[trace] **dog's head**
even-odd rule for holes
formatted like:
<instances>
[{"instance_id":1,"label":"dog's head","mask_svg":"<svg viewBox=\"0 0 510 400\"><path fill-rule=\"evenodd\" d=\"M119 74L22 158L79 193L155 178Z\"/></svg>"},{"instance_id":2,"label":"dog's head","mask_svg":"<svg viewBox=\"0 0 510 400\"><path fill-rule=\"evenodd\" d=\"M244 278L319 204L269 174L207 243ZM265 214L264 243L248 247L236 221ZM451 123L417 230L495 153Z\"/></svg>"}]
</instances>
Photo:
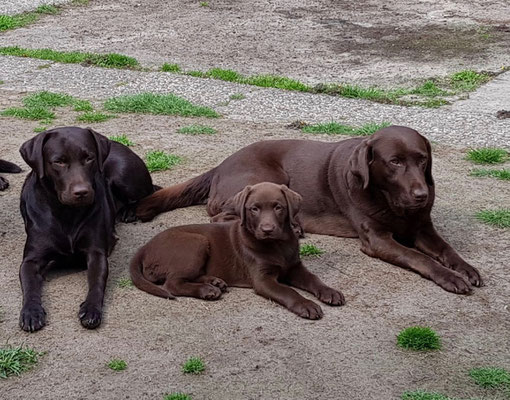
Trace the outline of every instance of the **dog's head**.
<instances>
[{"instance_id":1,"label":"dog's head","mask_svg":"<svg viewBox=\"0 0 510 400\"><path fill-rule=\"evenodd\" d=\"M431 147L429 141L414 130L406 127L396 126L392 126L382 129L360 143L350 157L350 170L357 178L365 191L369 186L382 192L390 208L399 215L423 208L429 204L432 196L431 190L434 184L432 176L432 164Z\"/></svg>"},{"instance_id":2,"label":"dog's head","mask_svg":"<svg viewBox=\"0 0 510 400\"><path fill-rule=\"evenodd\" d=\"M299 211L301 202L301 196L297 193L291 190L286 186L267 182L263 182L252 186L247 186L235 196L233 200L236 211L241 219L241 224L259 240L265 240L270 239L283 240L287 238L289 234L295 235L297 223L296 216Z\"/></svg>"},{"instance_id":3,"label":"dog's head","mask_svg":"<svg viewBox=\"0 0 510 400\"><path fill-rule=\"evenodd\" d=\"M110 143L107 138L90 129L84 129L76 127L65 127L49 130L41 133L21 145L20 152L23 158L39 179L49 182L55 191L58 199L64 205L79 207L91 205L94 201L95 193L94 183L96 174L103 172L103 165L108 155L110 148Z\"/></svg>"}]
</instances>

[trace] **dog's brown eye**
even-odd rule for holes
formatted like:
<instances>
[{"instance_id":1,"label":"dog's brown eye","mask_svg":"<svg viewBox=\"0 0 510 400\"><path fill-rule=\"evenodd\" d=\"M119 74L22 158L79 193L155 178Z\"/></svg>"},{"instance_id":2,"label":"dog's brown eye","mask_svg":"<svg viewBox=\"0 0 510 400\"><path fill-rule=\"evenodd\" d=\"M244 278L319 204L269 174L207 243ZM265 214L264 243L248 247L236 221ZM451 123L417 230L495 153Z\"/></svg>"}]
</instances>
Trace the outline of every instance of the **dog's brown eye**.
<instances>
[{"instance_id":1,"label":"dog's brown eye","mask_svg":"<svg viewBox=\"0 0 510 400\"><path fill-rule=\"evenodd\" d=\"M93 157L87 157L85 161L88 163L90 163L94 161L96 159Z\"/></svg>"},{"instance_id":2,"label":"dog's brown eye","mask_svg":"<svg viewBox=\"0 0 510 400\"><path fill-rule=\"evenodd\" d=\"M276 205L274 208L275 211L282 211L283 209L284 208L280 205Z\"/></svg>"},{"instance_id":3,"label":"dog's brown eye","mask_svg":"<svg viewBox=\"0 0 510 400\"><path fill-rule=\"evenodd\" d=\"M61 160L57 160L52 162L55 166L62 167L66 165L67 164L63 161Z\"/></svg>"},{"instance_id":4,"label":"dog's brown eye","mask_svg":"<svg viewBox=\"0 0 510 400\"><path fill-rule=\"evenodd\" d=\"M256 206L250 208L251 213L252 212L255 213L259 211L258 207L254 207Z\"/></svg>"},{"instance_id":5,"label":"dog's brown eye","mask_svg":"<svg viewBox=\"0 0 510 400\"><path fill-rule=\"evenodd\" d=\"M390 159L390 163L393 165L397 166L401 166L402 164L400 160L396 159L392 159L391 161Z\"/></svg>"}]
</instances>

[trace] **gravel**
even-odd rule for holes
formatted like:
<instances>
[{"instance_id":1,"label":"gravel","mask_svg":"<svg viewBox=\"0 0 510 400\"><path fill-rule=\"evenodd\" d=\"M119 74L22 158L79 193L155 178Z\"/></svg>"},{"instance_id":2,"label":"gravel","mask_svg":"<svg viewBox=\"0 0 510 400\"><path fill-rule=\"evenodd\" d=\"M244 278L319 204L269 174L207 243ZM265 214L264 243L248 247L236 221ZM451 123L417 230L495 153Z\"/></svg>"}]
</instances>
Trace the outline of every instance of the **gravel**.
<instances>
[{"instance_id":1,"label":"gravel","mask_svg":"<svg viewBox=\"0 0 510 400\"><path fill-rule=\"evenodd\" d=\"M214 108L227 119L250 122L287 123L297 120L309 122L326 122L332 120L340 120L348 124L360 124L385 121L413 127L435 141L461 147L472 146L502 146L510 149L510 120L499 120L494 116L499 103L492 109L485 104L485 98L476 94L465 103L470 105L463 108L462 103L437 109L427 109L416 107L402 107L346 98L261 88L214 80L160 72L145 72L87 67L79 65L50 63L46 61L0 56L0 72L4 82L1 89L16 91L36 91L45 90L65 93L91 100L103 100L109 97L148 91L158 93L172 92L193 102ZM246 98L242 100L230 101L230 95L242 92ZM499 77L498 82L509 82L508 72ZM484 106L477 107L475 102L478 97Z\"/></svg>"}]
</instances>

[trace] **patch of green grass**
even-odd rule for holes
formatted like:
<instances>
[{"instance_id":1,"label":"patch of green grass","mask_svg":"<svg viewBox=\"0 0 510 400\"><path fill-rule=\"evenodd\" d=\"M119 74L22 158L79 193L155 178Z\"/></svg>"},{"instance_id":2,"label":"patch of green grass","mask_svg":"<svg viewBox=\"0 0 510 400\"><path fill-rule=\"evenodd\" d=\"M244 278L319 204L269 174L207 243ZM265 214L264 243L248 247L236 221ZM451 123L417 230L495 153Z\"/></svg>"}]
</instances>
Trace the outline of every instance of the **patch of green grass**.
<instances>
[{"instance_id":1,"label":"patch of green grass","mask_svg":"<svg viewBox=\"0 0 510 400\"><path fill-rule=\"evenodd\" d=\"M436 350L441 348L440 338L435 331L428 327L415 326L404 329L400 332L397 338L397 345L403 348L418 351Z\"/></svg>"},{"instance_id":2,"label":"patch of green grass","mask_svg":"<svg viewBox=\"0 0 510 400\"><path fill-rule=\"evenodd\" d=\"M10 108L5 110L0 113L4 116L9 116L23 119L36 120L52 120L56 118L55 114L51 111L44 107L24 108L19 108L13 107L15 108Z\"/></svg>"},{"instance_id":3,"label":"patch of green grass","mask_svg":"<svg viewBox=\"0 0 510 400\"><path fill-rule=\"evenodd\" d=\"M20 57L24 57L48 60L63 63L80 63L108 68L118 68L122 69L139 67L139 63L135 58L115 53L103 54L86 53L74 51L75 52L69 52L57 51L50 49L26 49L16 46L0 47L0 54Z\"/></svg>"},{"instance_id":4,"label":"patch of green grass","mask_svg":"<svg viewBox=\"0 0 510 400\"><path fill-rule=\"evenodd\" d=\"M410 93L411 94L421 95L431 97L449 95L450 93L438 87L434 81L430 80L427 81L421 85L411 90Z\"/></svg>"},{"instance_id":5,"label":"patch of green grass","mask_svg":"<svg viewBox=\"0 0 510 400\"><path fill-rule=\"evenodd\" d=\"M205 370L205 366L203 362L200 358L196 357L191 357L183 364L181 369L183 373L198 374L199 374Z\"/></svg>"},{"instance_id":6,"label":"patch of green grass","mask_svg":"<svg viewBox=\"0 0 510 400\"><path fill-rule=\"evenodd\" d=\"M132 288L135 286L130 278L123 277L125 278L122 278L118 279L116 283L117 287L122 288Z\"/></svg>"},{"instance_id":7,"label":"patch of green grass","mask_svg":"<svg viewBox=\"0 0 510 400\"><path fill-rule=\"evenodd\" d=\"M63 94L49 92L47 91L41 91L28 96L23 99L23 104L28 108L44 107L42 108L67 106L74 103L74 98L71 96Z\"/></svg>"},{"instance_id":8,"label":"patch of green grass","mask_svg":"<svg viewBox=\"0 0 510 400\"><path fill-rule=\"evenodd\" d=\"M38 15L35 13L23 13L25 14L12 15L14 16L6 15L0 15L0 31L4 31L14 29L25 26L36 21L38 19Z\"/></svg>"},{"instance_id":9,"label":"patch of green grass","mask_svg":"<svg viewBox=\"0 0 510 400\"><path fill-rule=\"evenodd\" d=\"M32 349L21 346L17 347L7 346L0 349L0 378L6 378L12 375L19 375L33 367L38 362L38 358L44 354L42 353L38 353Z\"/></svg>"},{"instance_id":10,"label":"patch of green grass","mask_svg":"<svg viewBox=\"0 0 510 400\"><path fill-rule=\"evenodd\" d=\"M176 155L166 153L162 151L151 151L146 154L145 161L147 167L150 172L166 170L182 162L182 158Z\"/></svg>"},{"instance_id":11,"label":"patch of green grass","mask_svg":"<svg viewBox=\"0 0 510 400\"><path fill-rule=\"evenodd\" d=\"M470 174L471 176L480 177L490 177L495 178L501 180L510 180L510 169L502 169L498 170L494 169L473 169Z\"/></svg>"},{"instance_id":12,"label":"patch of green grass","mask_svg":"<svg viewBox=\"0 0 510 400\"><path fill-rule=\"evenodd\" d=\"M407 392L403 393L402 398L402 400L455 400L451 398L438 393L421 391L422 390L418 390L418 391L411 392Z\"/></svg>"},{"instance_id":13,"label":"patch of green grass","mask_svg":"<svg viewBox=\"0 0 510 400\"><path fill-rule=\"evenodd\" d=\"M108 362L107 366L111 369L115 371L122 371L126 369L127 368L127 364L124 360L118 359L112 359L112 360Z\"/></svg>"},{"instance_id":14,"label":"patch of green grass","mask_svg":"<svg viewBox=\"0 0 510 400\"><path fill-rule=\"evenodd\" d=\"M478 164L493 164L502 163L507 160L509 155L507 151L503 149L497 148L481 148L479 149L472 149L468 151L466 158L471 161Z\"/></svg>"},{"instance_id":15,"label":"patch of green grass","mask_svg":"<svg viewBox=\"0 0 510 400\"><path fill-rule=\"evenodd\" d=\"M124 133L123 135L113 136L109 136L108 138L113 141L117 142L129 147L129 146L133 146L135 143L130 140Z\"/></svg>"},{"instance_id":16,"label":"patch of green grass","mask_svg":"<svg viewBox=\"0 0 510 400\"><path fill-rule=\"evenodd\" d=\"M216 134L217 132L215 129L209 126L195 124L197 125L191 125L179 128L176 133L195 135L208 134L206 135Z\"/></svg>"},{"instance_id":17,"label":"patch of green grass","mask_svg":"<svg viewBox=\"0 0 510 400\"><path fill-rule=\"evenodd\" d=\"M181 73L181 69L179 65L177 64L173 64L165 63L161 66L160 70L163 72Z\"/></svg>"},{"instance_id":18,"label":"patch of green grass","mask_svg":"<svg viewBox=\"0 0 510 400\"><path fill-rule=\"evenodd\" d=\"M488 224L501 228L510 228L510 209L502 209L498 210L485 210L475 213L476 218Z\"/></svg>"},{"instance_id":19,"label":"patch of green grass","mask_svg":"<svg viewBox=\"0 0 510 400\"><path fill-rule=\"evenodd\" d=\"M299 81L290 78L273 75L267 74L269 75L258 75L247 77L241 80L240 83L263 87L269 87L288 90L297 91L309 92L312 88Z\"/></svg>"},{"instance_id":20,"label":"patch of green grass","mask_svg":"<svg viewBox=\"0 0 510 400\"><path fill-rule=\"evenodd\" d=\"M115 115L107 114L95 111L90 111L92 112L87 112L77 117L77 121L82 122L97 123L104 122L112 118L113 118L117 117Z\"/></svg>"},{"instance_id":21,"label":"patch of green grass","mask_svg":"<svg viewBox=\"0 0 510 400\"><path fill-rule=\"evenodd\" d=\"M203 7L209 7L209 3L207 2L200 2L200 6Z\"/></svg>"},{"instance_id":22,"label":"patch of green grass","mask_svg":"<svg viewBox=\"0 0 510 400\"><path fill-rule=\"evenodd\" d=\"M300 246L300 256L319 256L323 254L324 250L321 249L312 244L304 244Z\"/></svg>"},{"instance_id":23,"label":"patch of green grass","mask_svg":"<svg viewBox=\"0 0 510 400\"><path fill-rule=\"evenodd\" d=\"M172 393L167 395L165 395L164 400L192 400L191 396L188 395L183 393L177 392L176 393Z\"/></svg>"},{"instance_id":24,"label":"patch of green grass","mask_svg":"<svg viewBox=\"0 0 510 400\"><path fill-rule=\"evenodd\" d=\"M89 4L90 0L72 0L71 4L78 6L84 6Z\"/></svg>"},{"instance_id":25,"label":"patch of green grass","mask_svg":"<svg viewBox=\"0 0 510 400\"><path fill-rule=\"evenodd\" d=\"M188 71L184 74L195 77L199 77L203 78L206 77L206 73L205 73L201 71L195 70L190 70L192 71Z\"/></svg>"},{"instance_id":26,"label":"patch of green grass","mask_svg":"<svg viewBox=\"0 0 510 400\"><path fill-rule=\"evenodd\" d=\"M35 11L36 13L43 14L54 15L60 13L60 9L57 7L53 5L42 5L38 7L37 7Z\"/></svg>"},{"instance_id":27,"label":"patch of green grass","mask_svg":"<svg viewBox=\"0 0 510 400\"><path fill-rule=\"evenodd\" d=\"M458 90L465 91L471 91L477 88L484 83L489 81L491 79L489 75L484 73L480 73L473 70L464 70L456 73L450 76L449 80L452 87Z\"/></svg>"},{"instance_id":28,"label":"patch of green grass","mask_svg":"<svg viewBox=\"0 0 510 400\"><path fill-rule=\"evenodd\" d=\"M200 116L215 118L220 116L215 111L207 107L199 106L195 105L188 101L173 94L168 94L164 95L149 93L143 93L135 95L127 95L108 99L104 105L106 110L114 112L139 113L146 113L160 115Z\"/></svg>"},{"instance_id":29,"label":"patch of green grass","mask_svg":"<svg viewBox=\"0 0 510 400\"><path fill-rule=\"evenodd\" d=\"M323 133L332 135L336 134L356 136L365 136L370 135L379 130L390 125L391 124L387 122L379 123L369 123L364 125L360 127L355 127L338 123L339 122L332 121L327 123L312 125L306 125L302 127L302 131L308 133Z\"/></svg>"},{"instance_id":30,"label":"patch of green grass","mask_svg":"<svg viewBox=\"0 0 510 400\"><path fill-rule=\"evenodd\" d=\"M244 94L240 93L235 93L237 94L233 94L228 98L231 100L241 100L246 98L246 96Z\"/></svg>"},{"instance_id":31,"label":"patch of green grass","mask_svg":"<svg viewBox=\"0 0 510 400\"><path fill-rule=\"evenodd\" d=\"M486 367L481 368L475 368L470 370L469 373L470 377L474 380L476 384L484 388L495 388L504 385L510 385L510 373L506 370L502 368Z\"/></svg>"},{"instance_id":32,"label":"patch of green grass","mask_svg":"<svg viewBox=\"0 0 510 400\"><path fill-rule=\"evenodd\" d=\"M87 100L74 99L73 105L74 105L73 111L84 112L93 111L93 108L91 102Z\"/></svg>"},{"instance_id":33,"label":"patch of green grass","mask_svg":"<svg viewBox=\"0 0 510 400\"><path fill-rule=\"evenodd\" d=\"M44 131L48 129L48 127L46 126L38 126L33 129L33 132L38 133L44 132Z\"/></svg>"},{"instance_id":34,"label":"patch of green grass","mask_svg":"<svg viewBox=\"0 0 510 400\"><path fill-rule=\"evenodd\" d=\"M232 82L240 82L244 79L242 75L239 73L235 71L227 69L214 68L209 70L208 70L205 75L206 76L215 79Z\"/></svg>"}]
</instances>

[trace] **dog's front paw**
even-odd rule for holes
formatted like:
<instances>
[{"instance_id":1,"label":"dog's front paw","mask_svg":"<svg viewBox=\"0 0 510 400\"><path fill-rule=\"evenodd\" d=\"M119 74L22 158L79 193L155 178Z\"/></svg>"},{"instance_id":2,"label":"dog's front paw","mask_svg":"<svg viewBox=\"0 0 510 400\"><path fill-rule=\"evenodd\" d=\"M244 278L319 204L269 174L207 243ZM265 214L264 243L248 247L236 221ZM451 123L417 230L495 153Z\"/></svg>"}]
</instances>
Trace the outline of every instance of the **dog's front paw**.
<instances>
[{"instance_id":1,"label":"dog's front paw","mask_svg":"<svg viewBox=\"0 0 510 400\"><path fill-rule=\"evenodd\" d=\"M80 305L79 316L80 321L83 327L90 329L94 329L98 327L101 323L102 315L102 309L95 305L85 302Z\"/></svg>"},{"instance_id":2,"label":"dog's front paw","mask_svg":"<svg viewBox=\"0 0 510 400\"><path fill-rule=\"evenodd\" d=\"M466 277L472 285L478 287L483 286L483 281L480 274L477 269L476 269L467 263L463 263L452 267L452 269L456 271Z\"/></svg>"},{"instance_id":3,"label":"dog's front paw","mask_svg":"<svg viewBox=\"0 0 510 400\"><path fill-rule=\"evenodd\" d=\"M216 300L220 298L222 294L222 290L218 287L208 283L202 285L199 290L199 297L202 299L211 301L212 300Z\"/></svg>"},{"instance_id":4,"label":"dog's front paw","mask_svg":"<svg viewBox=\"0 0 510 400\"><path fill-rule=\"evenodd\" d=\"M8 188L9 184L8 180L2 177L0 177L0 191L2 191Z\"/></svg>"},{"instance_id":5,"label":"dog's front paw","mask_svg":"<svg viewBox=\"0 0 510 400\"><path fill-rule=\"evenodd\" d=\"M447 270L447 272L439 274L436 276L432 277L432 280L441 287L446 290L458 294L471 294L472 290L472 287L470 283L464 276L457 272L451 270Z\"/></svg>"},{"instance_id":6,"label":"dog's front paw","mask_svg":"<svg viewBox=\"0 0 510 400\"><path fill-rule=\"evenodd\" d=\"M24 305L21 311L20 316L19 324L21 328L25 331L30 332L34 332L40 329L46 325L46 313L44 309L41 304L35 304L33 303Z\"/></svg>"},{"instance_id":7,"label":"dog's front paw","mask_svg":"<svg viewBox=\"0 0 510 400\"><path fill-rule=\"evenodd\" d=\"M305 301L300 302L288 309L303 318L310 319L314 320L321 319L323 315L323 312L320 306L312 301L308 300L303 300Z\"/></svg>"},{"instance_id":8,"label":"dog's front paw","mask_svg":"<svg viewBox=\"0 0 510 400\"><path fill-rule=\"evenodd\" d=\"M345 298L341 292L329 287L326 286L319 288L317 298L321 301L329 305L334 306L340 306L345 304Z\"/></svg>"}]
</instances>

